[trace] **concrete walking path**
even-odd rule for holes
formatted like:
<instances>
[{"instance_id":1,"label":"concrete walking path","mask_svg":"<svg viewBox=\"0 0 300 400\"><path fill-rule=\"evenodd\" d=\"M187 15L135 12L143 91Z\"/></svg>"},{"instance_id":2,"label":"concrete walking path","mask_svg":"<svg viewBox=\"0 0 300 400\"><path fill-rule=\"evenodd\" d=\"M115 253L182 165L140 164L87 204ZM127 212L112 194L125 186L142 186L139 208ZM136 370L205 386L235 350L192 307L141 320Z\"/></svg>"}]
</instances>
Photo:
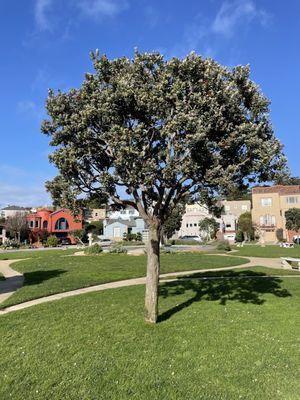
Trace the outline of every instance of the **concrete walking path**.
<instances>
[{"instance_id":1,"label":"concrete walking path","mask_svg":"<svg viewBox=\"0 0 300 400\"><path fill-rule=\"evenodd\" d=\"M66 292L51 295L35 299L11 306L8 307L0 311L0 316L11 312L28 308L32 306L83 294L111 289L133 286L139 285L143 285L147 282L145 277L136 278L112 282L81 288ZM284 269L281 265L280 259L276 258L243 257L249 259L248 263L236 266L185 271L175 272L159 275L163 282L174 281L180 276L193 275L191 274L220 271L226 271L236 269L246 269L255 266L261 266L274 269ZM21 260L7 260L3 261L0 261L0 271L8 281L0 282L0 303L4 301L23 285L24 278L22 274L12 269L9 265L12 263ZM300 277L300 273L299 276L295 275L280 275L268 276L271 277L276 277L280 278L285 277ZM246 277L244 278L258 278L253 276ZM208 279L204 277L201 279ZM224 254L223 256L228 256Z\"/></svg>"}]
</instances>

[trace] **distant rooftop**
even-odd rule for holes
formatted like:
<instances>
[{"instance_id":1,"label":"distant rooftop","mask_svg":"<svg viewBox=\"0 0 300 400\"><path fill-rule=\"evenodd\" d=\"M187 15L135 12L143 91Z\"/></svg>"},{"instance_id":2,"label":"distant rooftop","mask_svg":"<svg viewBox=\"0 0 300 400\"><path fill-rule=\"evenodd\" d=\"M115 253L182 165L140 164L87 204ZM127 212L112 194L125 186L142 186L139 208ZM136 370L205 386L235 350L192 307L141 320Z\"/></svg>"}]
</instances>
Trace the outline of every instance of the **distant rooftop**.
<instances>
[{"instance_id":1,"label":"distant rooftop","mask_svg":"<svg viewBox=\"0 0 300 400\"><path fill-rule=\"evenodd\" d=\"M281 195L285 195L300 194L300 185L273 185L275 186L267 187L255 187L252 189L252 193L255 194L273 193L277 193Z\"/></svg>"},{"instance_id":2,"label":"distant rooftop","mask_svg":"<svg viewBox=\"0 0 300 400\"><path fill-rule=\"evenodd\" d=\"M28 207L24 207L12 205L5 207L0 210L30 210L30 208Z\"/></svg>"}]
</instances>

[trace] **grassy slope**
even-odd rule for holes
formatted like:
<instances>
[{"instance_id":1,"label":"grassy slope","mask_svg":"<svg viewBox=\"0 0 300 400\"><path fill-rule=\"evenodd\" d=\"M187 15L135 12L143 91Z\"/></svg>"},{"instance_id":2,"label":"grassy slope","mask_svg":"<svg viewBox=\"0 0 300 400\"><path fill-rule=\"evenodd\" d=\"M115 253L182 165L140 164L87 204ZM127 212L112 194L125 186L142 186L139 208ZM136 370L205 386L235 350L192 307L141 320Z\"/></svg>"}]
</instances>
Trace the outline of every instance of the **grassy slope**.
<instances>
[{"instance_id":1,"label":"grassy slope","mask_svg":"<svg viewBox=\"0 0 300 400\"><path fill-rule=\"evenodd\" d=\"M0 317L0 399L29 400L135 399L142 400L154 399L207 400L298 400L300 391L299 369L300 329L300 279L270 279L225 282L181 282L162 285L160 303L161 322L154 327L142 323L144 287L125 288L80 296L38 306L34 308Z\"/></svg>"},{"instance_id":2,"label":"grassy slope","mask_svg":"<svg viewBox=\"0 0 300 400\"><path fill-rule=\"evenodd\" d=\"M13 268L24 273L25 281L23 288L20 289L5 302L0 305L1 308L51 294L67 291L78 288L85 287L97 284L143 276L145 276L146 266L146 257L142 256L112 255L106 254L98 256L71 256L66 257L60 256L51 257L47 255L43 255L43 257L23 261L13 264ZM209 256L197 253L187 253L181 254L161 255L161 273L208 268L213 268L240 265L246 263L247 259L235 257Z\"/></svg>"},{"instance_id":3,"label":"grassy slope","mask_svg":"<svg viewBox=\"0 0 300 400\"><path fill-rule=\"evenodd\" d=\"M300 258L300 246L298 245L293 248L287 249L289 248L282 248L277 245L268 245L264 247L257 245L245 245L244 247L240 248L237 247L238 252L234 252L233 254L238 256L261 257L271 258L286 257L291 257Z\"/></svg>"}]
</instances>

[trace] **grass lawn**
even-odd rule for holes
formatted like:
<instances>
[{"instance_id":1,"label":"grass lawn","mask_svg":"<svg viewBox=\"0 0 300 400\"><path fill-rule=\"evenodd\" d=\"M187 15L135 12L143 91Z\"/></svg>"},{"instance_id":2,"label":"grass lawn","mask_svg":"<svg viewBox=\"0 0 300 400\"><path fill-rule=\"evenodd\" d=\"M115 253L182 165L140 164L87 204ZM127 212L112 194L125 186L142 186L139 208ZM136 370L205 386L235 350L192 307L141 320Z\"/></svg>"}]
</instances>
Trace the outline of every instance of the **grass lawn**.
<instances>
[{"instance_id":1,"label":"grass lawn","mask_svg":"<svg viewBox=\"0 0 300 400\"><path fill-rule=\"evenodd\" d=\"M13 264L13 268L23 273L25 278L24 286L13 295L0 305L1 308L51 294L58 293L92 285L137 277L145 276L146 270L146 256L133 256L113 254L105 254L98 256L70 256L64 257L65 253L61 252L53 256L46 255L46 252L41 252L40 258L34 258ZM161 273L210 268L226 267L240 265L246 263L247 259L235 257L210 256L199 253L178 253L174 254L163 254L161 257Z\"/></svg>"},{"instance_id":2,"label":"grass lawn","mask_svg":"<svg viewBox=\"0 0 300 400\"><path fill-rule=\"evenodd\" d=\"M72 254L77 251L77 252L80 250L71 248L72 249L42 250L30 250L24 251L20 250L12 252L0 252L0 260L20 259L31 258L49 257L65 255Z\"/></svg>"},{"instance_id":3,"label":"grass lawn","mask_svg":"<svg viewBox=\"0 0 300 400\"><path fill-rule=\"evenodd\" d=\"M257 245L246 245L242 248L236 247L234 248L239 251L232 253L239 256L260 257L270 258L287 257L291 257L300 258L300 245L297 245L293 248L282 248L277 245L267 245L264 247Z\"/></svg>"},{"instance_id":4,"label":"grass lawn","mask_svg":"<svg viewBox=\"0 0 300 400\"><path fill-rule=\"evenodd\" d=\"M0 398L19 400L92 400L160 399L201 400L298 400L300 391L299 369L300 329L300 279L296 278L258 278L207 281L193 280L161 284L160 309L160 322L155 327L143 323L144 286L110 290L70 298L13 313L0 317Z\"/></svg>"}]
</instances>

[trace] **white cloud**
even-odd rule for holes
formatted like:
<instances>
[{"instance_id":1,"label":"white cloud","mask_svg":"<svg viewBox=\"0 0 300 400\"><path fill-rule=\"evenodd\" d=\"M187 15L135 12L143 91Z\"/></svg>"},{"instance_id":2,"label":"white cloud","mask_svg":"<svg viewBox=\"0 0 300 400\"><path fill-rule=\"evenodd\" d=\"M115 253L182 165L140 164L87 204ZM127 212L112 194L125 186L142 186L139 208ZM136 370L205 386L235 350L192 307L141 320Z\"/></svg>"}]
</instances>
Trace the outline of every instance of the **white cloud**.
<instances>
[{"instance_id":1,"label":"white cloud","mask_svg":"<svg viewBox=\"0 0 300 400\"><path fill-rule=\"evenodd\" d=\"M19 101L17 104L17 111L27 116L30 116L40 120L41 119L44 117L44 110L34 102L30 100L22 100L24 101Z\"/></svg>"},{"instance_id":2,"label":"white cloud","mask_svg":"<svg viewBox=\"0 0 300 400\"><path fill-rule=\"evenodd\" d=\"M239 25L243 26L250 23L255 20L264 25L268 22L269 16L264 10L258 8L255 3L251 0L236 0L234 1L224 1L216 15L211 27L212 32L219 34L222 34L226 36L231 36Z\"/></svg>"},{"instance_id":3,"label":"white cloud","mask_svg":"<svg viewBox=\"0 0 300 400\"><path fill-rule=\"evenodd\" d=\"M51 26L50 21L48 17L48 12L52 5L53 0L36 0L35 7L35 20L37 25L40 30L44 31L51 30Z\"/></svg>"},{"instance_id":4,"label":"white cloud","mask_svg":"<svg viewBox=\"0 0 300 400\"><path fill-rule=\"evenodd\" d=\"M51 204L51 200L49 195L44 188L42 184L40 186L26 185L14 185L5 183L0 181L0 205L5 206L11 204L22 206L36 206L48 204Z\"/></svg>"},{"instance_id":5,"label":"white cloud","mask_svg":"<svg viewBox=\"0 0 300 400\"><path fill-rule=\"evenodd\" d=\"M96 19L105 16L109 17L113 17L121 12L127 8L128 8L128 4L126 0L78 0L77 2L80 9L83 15Z\"/></svg>"}]
</instances>

